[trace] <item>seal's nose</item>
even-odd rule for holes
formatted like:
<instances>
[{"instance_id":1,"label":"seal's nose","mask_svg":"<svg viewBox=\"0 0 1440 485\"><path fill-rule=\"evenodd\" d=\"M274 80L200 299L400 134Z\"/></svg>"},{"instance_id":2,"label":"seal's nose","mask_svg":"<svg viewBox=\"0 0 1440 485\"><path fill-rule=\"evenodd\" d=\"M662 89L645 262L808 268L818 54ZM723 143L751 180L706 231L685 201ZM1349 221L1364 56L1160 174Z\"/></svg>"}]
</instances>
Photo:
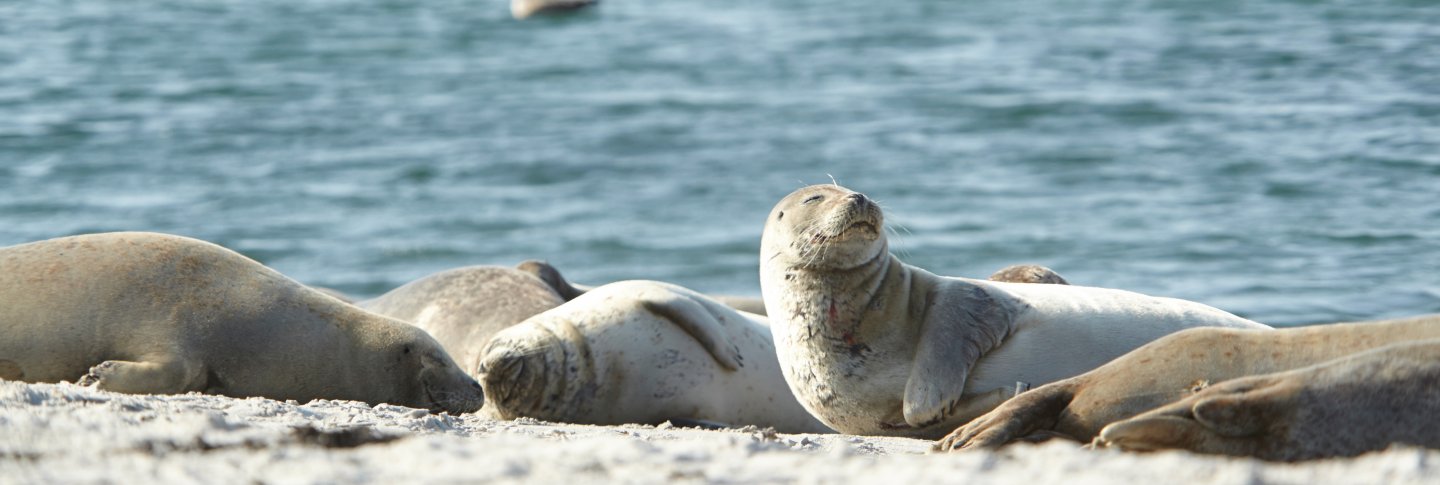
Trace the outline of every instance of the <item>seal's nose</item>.
<instances>
[{"instance_id":1,"label":"seal's nose","mask_svg":"<svg viewBox=\"0 0 1440 485\"><path fill-rule=\"evenodd\" d=\"M856 205L862 206L868 204L870 201L864 194L856 192L848 195L847 197Z\"/></svg>"}]
</instances>

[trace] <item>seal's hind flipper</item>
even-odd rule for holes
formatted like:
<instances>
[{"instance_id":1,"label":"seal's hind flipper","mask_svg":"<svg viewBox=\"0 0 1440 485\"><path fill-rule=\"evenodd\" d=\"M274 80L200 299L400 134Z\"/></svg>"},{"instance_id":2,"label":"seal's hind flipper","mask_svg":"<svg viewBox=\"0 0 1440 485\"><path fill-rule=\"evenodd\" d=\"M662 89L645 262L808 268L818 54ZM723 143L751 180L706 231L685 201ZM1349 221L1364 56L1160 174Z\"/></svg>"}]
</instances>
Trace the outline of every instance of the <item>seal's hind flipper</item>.
<instances>
[{"instance_id":1,"label":"seal's hind flipper","mask_svg":"<svg viewBox=\"0 0 1440 485\"><path fill-rule=\"evenodd\" d=\"M134 394L178 394L202 389L195 384L204 374L198 371L200 366L179 360L173 360L162 362L138 362L114 360L108 360L92 367L77 383L82 386L94 385L101 390Z\"/></svg>"},{"instance_id":2,"label":"seal's hind flipper","mask_svg":"<svg viewBox=\"0 0 1440 485\"><path fill-rule=\"evenodd\" d=\"M517 270L531 274L547 284L565 301L570 301L588 291L591 287L573 285L567 281L559 271L547 262L536 260L526 260L516 266Z\"/></svg>"},{"instance_id":3,"label":"seal's hind flipper","mask_svg":"<svg viewBox=\"0 0 1440 485\"><path fill-rule=\"evenodd\" d=\"M1056 272L1048 267L1037 265L1021 264L1008 266L997 271L987 278L992 281L1016 283L1049 284L1069 285L1068 281Z\"/></svg>"},{"instance_id":4,"label":"seal's hind flipper","mask_svg":"<svg viewBox=\"0 0 1440 485\"><path fill-rule=\"evenodd\" d=\"M691 297L674 293L667 293L663 298L645 297L641 303L646 309L669 320L684 330L701 344L721 366L728 370L734 371L743 366L743 357L736 346L730 341L725 329L727 323L724 316L717 314L702 303Z\"/></svg>"}]
</instances>

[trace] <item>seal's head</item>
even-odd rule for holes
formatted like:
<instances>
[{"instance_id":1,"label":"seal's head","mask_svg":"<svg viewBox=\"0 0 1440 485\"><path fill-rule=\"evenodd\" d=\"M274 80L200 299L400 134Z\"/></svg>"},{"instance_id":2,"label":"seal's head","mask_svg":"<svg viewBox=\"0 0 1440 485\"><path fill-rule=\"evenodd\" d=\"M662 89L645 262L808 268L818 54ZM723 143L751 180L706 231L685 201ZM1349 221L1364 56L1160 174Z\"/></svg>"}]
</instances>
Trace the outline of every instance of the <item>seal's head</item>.
<instances>
[{"instance_id":1,"label":"seal's head","mask_svg":"<svg viewBox=\"0 0 1440 485\"><path fill-rule=\"evenodd\" d=\"M484 404L484 395L479 384L462 370L434 339L421 330L407 326L399 331L405 333L385 348L383 352L388 354L393 365L386 365L387 369L398 371L395 380L402 382L401 397L391 400L396 404L430 409L435 412L449 412L453 414L469 413L479 410Z\"/></svg>"},{"instance_id":2,"label":"seal's head","mask_svg":"<svg viewBox=\"0 0 1440 485\"><path fill-rule=\"evenodd\" d=\"M819 270L844 270L862 265L887 252L886 240L882 232L883 216L881 209L864 195L837 185L813 185L793 192L779 202L769 215L762 238L763 257L766 264L781 262L787 266Z\"/></svg>"},{"instance_id":3,"label":"seal's head","mask_svg":"<svg viewBox=\"0 0 1440 485\"><path fill-rule=\"evenodd\" d=\"M536 14L545 13L555 13L572 11L587 7L597 3L597 0L511 0L511 14L516 19L524 19Z\"/></svg>"},{"instance_id":4,"label":"seal's head","mask_svg":"<svg viewBox=\"0 0 1440 485\"><path fill-rule=\"evenodd\" d=\"M479 373L491 411L504 419L527 417L551 421L576 422L579 417L588 415L597 387L594 358L584 337L572 323L565 319L543 314L498 333L492 337L481 354Z\"/></svg>"}]
</instances>

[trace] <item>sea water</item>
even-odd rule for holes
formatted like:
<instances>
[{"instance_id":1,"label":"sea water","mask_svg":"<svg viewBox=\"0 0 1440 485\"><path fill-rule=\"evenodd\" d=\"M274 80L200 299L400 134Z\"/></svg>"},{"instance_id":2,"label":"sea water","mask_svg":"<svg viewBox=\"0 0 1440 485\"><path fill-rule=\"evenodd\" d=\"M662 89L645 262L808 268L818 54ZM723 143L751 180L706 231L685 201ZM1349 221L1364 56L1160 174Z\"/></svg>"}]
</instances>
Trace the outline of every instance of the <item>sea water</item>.
<instances>
[{"instance_id":1,"label":"sea water","mask_svg":"<svg viewBox=\"0 0 1440 485\"><path fill-rule=\"evenodd\" d=\"M800 185L836 182L868 194L885 208L894 251L905 261L941 274L980 277L1011 263L1050 265L1072 282L1196 300L1271 324L1290 325L1440 312L1440 5L1423 1L612 0L575 15L514 21L502 0L67 0L0 2L0 245L100 231L145 230L182 234L224 244L302 281L366 297L448 267L545 259L584 284L639 278L671 281L703 291L758 295L758 242L771 205Z\"/></svg>"}]
</instances>

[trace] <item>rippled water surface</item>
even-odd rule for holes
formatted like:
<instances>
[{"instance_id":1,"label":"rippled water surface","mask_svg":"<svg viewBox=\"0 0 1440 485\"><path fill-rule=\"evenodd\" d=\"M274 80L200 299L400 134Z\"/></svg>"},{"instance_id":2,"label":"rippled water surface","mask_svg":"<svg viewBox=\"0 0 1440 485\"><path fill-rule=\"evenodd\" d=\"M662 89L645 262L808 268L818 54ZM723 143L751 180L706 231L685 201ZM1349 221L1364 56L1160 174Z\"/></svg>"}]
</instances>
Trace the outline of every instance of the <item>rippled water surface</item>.
<instances>
[{"instance_id":1,"label":"rippled water surface","mask_svg":"<svg viewBox=\"0 0 1440 485\"><path fill-rule=\"evenodd\" d=\"M659 278L711 292L757 293L758 238L769 207L795 187L836 180L880 200L896 233L891 246L908 262L945 274L981 277L1006 264L1031 261L1053 267L1077 284L1117 287L1202 301L1265 322L1283 325L1440 312L1440 6L1421 1L1099 1L611 0L581 15L516 22L501 1L257 0L0 2L0 246L97 230L155 230L190 235L232 247L303 281L365 296L449 267L548 258L576 281Z\"/></svg>"}]
</instances>

